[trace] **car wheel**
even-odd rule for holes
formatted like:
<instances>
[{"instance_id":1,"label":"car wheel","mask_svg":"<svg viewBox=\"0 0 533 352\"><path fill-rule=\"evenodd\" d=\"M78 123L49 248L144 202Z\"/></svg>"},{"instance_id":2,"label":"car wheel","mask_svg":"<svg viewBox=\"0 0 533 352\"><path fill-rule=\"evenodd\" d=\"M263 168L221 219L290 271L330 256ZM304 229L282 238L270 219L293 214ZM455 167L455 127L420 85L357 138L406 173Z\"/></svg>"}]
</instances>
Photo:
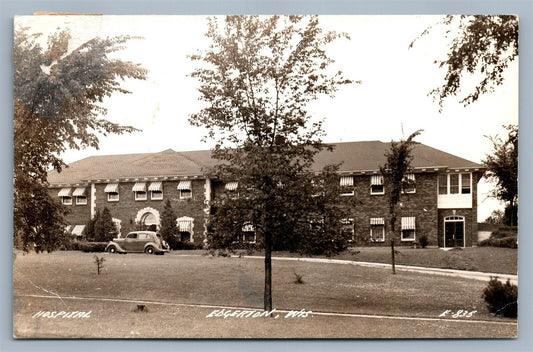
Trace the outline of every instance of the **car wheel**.
<instances>
[{"instance_id":1,"label":"car wheel","mask_svg":"<svg viewBox=\"0 0 533 352\"><path fill-rule=\"evenodd\" d=\"M116 248L113 246L112 246L108 248L108 252L112 253L116 253Z\"/></svg>"},{"instance_id":2,"label":"car wheel","mask_svg":"<svg viewBox=\"0 0 533 352\"><path fill-rule=\"evenodd\" d=\"M154 248L150 246L145 249L145 253L150 254L154 254Z\"/></svg>"}]
</instances>

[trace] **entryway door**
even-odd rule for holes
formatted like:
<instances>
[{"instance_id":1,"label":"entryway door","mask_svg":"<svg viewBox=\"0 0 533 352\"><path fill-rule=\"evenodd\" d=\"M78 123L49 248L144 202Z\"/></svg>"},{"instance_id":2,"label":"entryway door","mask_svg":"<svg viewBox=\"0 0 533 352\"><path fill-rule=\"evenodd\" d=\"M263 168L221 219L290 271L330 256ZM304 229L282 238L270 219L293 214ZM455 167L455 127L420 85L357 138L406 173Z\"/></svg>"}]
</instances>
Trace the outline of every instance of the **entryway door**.
<instances>
[{"instance_id":1,"label":"entryway door","mask_svg":"<svg viewBox=\"0 0 533 352\"><path fill-rule=\"evenodd\" d=\"M464 236L464 225L465 227L464 217L458 216L453 216L451 217L445 217L444 222L444 247L465 247Z\"/></svg>"}]
</instances>

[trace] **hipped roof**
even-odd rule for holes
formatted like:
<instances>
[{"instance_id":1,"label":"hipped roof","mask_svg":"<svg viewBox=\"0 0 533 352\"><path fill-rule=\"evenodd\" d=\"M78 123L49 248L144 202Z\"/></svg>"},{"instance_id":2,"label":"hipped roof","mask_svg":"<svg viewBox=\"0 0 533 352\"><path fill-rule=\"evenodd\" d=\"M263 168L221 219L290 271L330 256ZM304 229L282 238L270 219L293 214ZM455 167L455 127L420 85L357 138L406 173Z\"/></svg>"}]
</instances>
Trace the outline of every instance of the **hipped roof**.
<instances>
[{"instance_id":1,"label":"hipped roof","mask_svg":"<svg viewBox=\"0 0 533 352\"><path fill-rule=\"evenodd\" d=\"M53 170L48 173L48 180L51 185L68 184L74 184L86 182L130 178L174 177L199 176L205 175L208 170L216 164L217 160L211 158L211 150L177 152L171 149L156 153L129 154L115 155L93 156L74 162L60 172ZM326 165L342 163L339 172L348 172L377 171L385 162L385 152L390 149L390 144L378 141L365 141L363 142L349 142L333 144L335 150L331 151L323 150L314 157L313 171L320 171ZM456 169L475 168L484 169L484 166L428 146L419 143L413 150L414 158L410 166L417 168L443 168Z\"/></svg>"}]
</instances>

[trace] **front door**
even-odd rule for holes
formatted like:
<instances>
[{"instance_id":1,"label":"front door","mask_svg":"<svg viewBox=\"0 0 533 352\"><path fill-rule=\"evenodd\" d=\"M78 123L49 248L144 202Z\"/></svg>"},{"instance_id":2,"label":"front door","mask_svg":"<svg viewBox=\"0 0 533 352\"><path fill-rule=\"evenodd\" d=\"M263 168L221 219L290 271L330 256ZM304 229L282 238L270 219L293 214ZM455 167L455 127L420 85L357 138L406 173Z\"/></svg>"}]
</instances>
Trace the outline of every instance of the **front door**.
<instances>
[{"instance_id":1,"label":"front door","mask_svg":"<svg viewBox=\"0 0 533 352\"><path fill-rule=\"evenodd\" d=\"M464 247L464 220L456 221L445 221L445 247Z\"/></svg>"}]
</instances>

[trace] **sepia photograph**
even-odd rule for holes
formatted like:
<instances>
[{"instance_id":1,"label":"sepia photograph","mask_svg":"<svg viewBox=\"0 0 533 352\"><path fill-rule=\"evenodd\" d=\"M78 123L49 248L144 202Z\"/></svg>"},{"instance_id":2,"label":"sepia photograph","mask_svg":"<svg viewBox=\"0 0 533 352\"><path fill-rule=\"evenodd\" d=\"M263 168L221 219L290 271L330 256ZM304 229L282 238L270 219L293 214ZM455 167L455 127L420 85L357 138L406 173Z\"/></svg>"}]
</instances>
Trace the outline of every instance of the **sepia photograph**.
<instances>
[{"instance_id":1,"label":"sepia photograph","mask_svg":"<svg viewBox=\"0 0 533 352\"><path fill-rule=\"evenodd\" d=\"M513 15L110 15L41 12L13 19L13 338L18 339L511 339L518 337L518 228L519 16Z\"/></svg>"}]
</instances>

